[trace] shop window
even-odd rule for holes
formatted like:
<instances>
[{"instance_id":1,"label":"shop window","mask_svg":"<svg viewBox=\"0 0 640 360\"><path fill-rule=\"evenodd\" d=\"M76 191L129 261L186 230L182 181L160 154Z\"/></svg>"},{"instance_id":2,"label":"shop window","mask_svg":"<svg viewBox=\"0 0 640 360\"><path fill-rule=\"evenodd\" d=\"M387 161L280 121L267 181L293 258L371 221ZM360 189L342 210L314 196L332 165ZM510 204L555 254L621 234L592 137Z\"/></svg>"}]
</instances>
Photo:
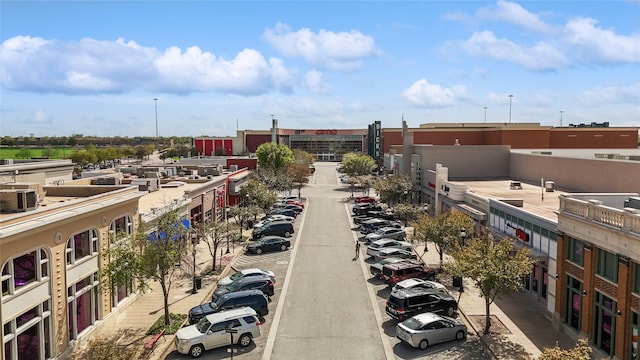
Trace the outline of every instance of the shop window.
<instances>
[{"instance_id":1,"label":"shop window","mask_svg":"<svg viewBox=\"0 0 640 360\"><path fill-rule=\"evenodd\" d=\"M99 318L99 294L97 276L97 272L71 285L67 288L68 298L68 319L69 340L77 339L80 333L92 326Z\"/></svg>"},{"instance_id":2,"label":"shop window","mask_svg":"<svg viewBox=\"0 0 640 360\"><path fill-rule=\"evenodd\" d=\"M594 325L594 342L597 347L608 355L613 355L615 347L615 334L613 330L615 329L615 321L616 301L598 292L596 292L595 314Z\"/></svg>"},{"instance_id":3,"label":"shop window","mask_svg":"<svg viewBox=\"0 0 640 360\"><path fill-rule=\"evenodd\" d=\"M639 294L640 294L640 264L636 263L633 263L633 286L632 288L634 293Z\"/></svg>"},{"instance_id":4,"label":"shop window","mask_svg":"<svg viewBox=\"0 0 640 360\"><path fill-rule=\"evenodd\" d=\"M49 303L50 299L41 304L19 315L15 318L3 324L4 352L4 359L40 359L51 358L51 338L52 336L50 322L51 316Z\"/></svg>"},{"instance_id":5,"label":"shop window","mask_svg":"<svg viewBox=\"0 0 640 360\"><path fill-rule=\"evenodd\" d=\"M565 322L572 328L578 331L580 330L582 297L582 282L572 277L568 276L566 277L567 285L567 291L565 307Z\"/></svg>"},{"instance_id":6,"label":"shop window","mask_svg":"<svg viewBox=\"0 0 640 360\"><path fill-rule=\"evenodd\" d=\"M636 359L640 359L640 353L638 349L638 336L640 332L640 316L637 312L632 312L631 334L631 340L630 338L631 345L630 349L631 349L630 359L634 360Z\"/></svg>"},{"instance_id":7,"label":"shop window","mask_svg":"<svg viewBox=\"0 0 640 360\"><path fill-rule=\"evenodd\" d=\"M584 243L581 241L571 237L569 237L567 243L568 244L567 259L568 260L580 266L584 266Z\"/></svg>"},{"instance_id":8,"label":"shop window","mask_svg":"<svg viewBox=\"0 0 640 360\"><path fill-rule=\"evenodd\" d=\"M49 259L45 250L36 250L7 260L3 266L1 278L2 282L2 296L14 294L30 284L35 283L47 278L49 275Z\"/></svg>"},{"instance_id":9,"label":"shop window","mask_svg":"<svg viewBox=\"0 0 640 360\"><path fill-rule=\"evenodd\" d=\"M618 264L618 259L617 255L606 251L602 249L598 249L597 254L597 266L596 273L601 276L613 282L617 282Z\"/></svg>"},{"instance_id":10,"label":"shop window","mask_svg":"<svg viewBox=\"0 0 640 360\"><path fill-rule=\"evenodd\" d=\"M84 258L97 254L98 250L98 235L97 230L93 229L71 236L67 242L66 255L66 260L67 264L72 265Z\"/></svg>"}]
</instances>

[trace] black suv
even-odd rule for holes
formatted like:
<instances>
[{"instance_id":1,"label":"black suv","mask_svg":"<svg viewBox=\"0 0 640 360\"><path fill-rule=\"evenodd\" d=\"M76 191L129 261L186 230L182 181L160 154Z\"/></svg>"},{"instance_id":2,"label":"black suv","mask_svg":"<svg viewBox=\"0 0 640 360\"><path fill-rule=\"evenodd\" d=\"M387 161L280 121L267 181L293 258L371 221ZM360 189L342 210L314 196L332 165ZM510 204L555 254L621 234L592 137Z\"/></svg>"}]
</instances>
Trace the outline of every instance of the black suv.
<instances>
[{"instance_id":1,"label":"black suv","mask_svg":"<svg viewBox=\"0 0 640 360\"><path fill-rule=\"evenodd\" d=\"M220 312L226 310L247 306L253 308L260 317L263 317L269 313L268 306L269 299L261 290L247 290L224 294L224 295L215 299L214 301L197 306L190 309L188 315L190 324L195 324L202 318L207 315Z\"/></svg>"},{"instance_id":2,"label":"black suv","mask_svg":"<svg viewBox=\"0 0 640 360\"><path fill-rule=\"evenodd\" d=\"M219 287L213 292L212 301L225 294L239 291L256 289L257 290L261 290L266 296L274 296L274 283L272 277L268 275L264 275L262 276L250 276L239 279L226 286Z\"/></svg>"},{"instance_id":3,"label":"black suv","mask_svg":"<svg viewBox=\"0 0 640 360\"><path fill-rule=\"evenodd\" d=\"M274 221L267 224L261 228L254 229L253 234L253 239L258 239L264 236L270 235L274 235L283 237L287 237L291 236L294 232L294 228L292 222L282 221Z\"/></svg>"},{"instance_id":4,"label":"black suv","mask_svg":"<svg viewBox=\"0 0 640 360\"><path fill-rule=\"evenodd\" d=\"M353 206L352 211L354 215L361 215L371 211L381 211L382 207L381 206L374 203L360 203Z\"/></svg>"},{"instance_id":5,"label":"black suv","mask_svg":"<svg viewBox=\"0 0 640 360\"><path fill-rule=\"evenodd\" d=\"M455 299L449 295L438 293L434 293L430 290L421 288L402 288L404 289L393 290L390 295L387 301L385 310L388 315L397 320L402 321L415 315L428 312L437 313L441 313L447 316L452 317L457 309L458 305Z\"/></svg>"}]
</instances>

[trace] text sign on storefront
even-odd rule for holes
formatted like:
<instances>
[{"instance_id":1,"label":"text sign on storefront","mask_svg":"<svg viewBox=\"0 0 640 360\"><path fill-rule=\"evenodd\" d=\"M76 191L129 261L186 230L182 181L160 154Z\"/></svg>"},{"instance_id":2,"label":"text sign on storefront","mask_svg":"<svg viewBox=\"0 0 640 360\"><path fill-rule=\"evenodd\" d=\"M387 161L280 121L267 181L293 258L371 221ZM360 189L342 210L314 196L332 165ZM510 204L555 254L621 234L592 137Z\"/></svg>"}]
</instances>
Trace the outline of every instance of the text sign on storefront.
<instances>
[{"instance_id":1,"label":"text sign on storefront","mask_svg":"<svg viewBox=\"0 0 640 360\"><path fill-rule=\"evenodd\" d=\"M374 130L374 149L375 159L378 160L380 159L381 145L381 125L380 121L376 121L375 123Z\"/></svg>"},{"instance_id":2,"label":"text sign on storefront","mask_svg":"<svg viewBox=\"0 0 640 360\"><path fill-rule=\"evenodd\" d=\"M323 130L316 130L316 135L337 135L337 132L339 132L335 129L325 129Z\"/></svg>"}]
</instances>

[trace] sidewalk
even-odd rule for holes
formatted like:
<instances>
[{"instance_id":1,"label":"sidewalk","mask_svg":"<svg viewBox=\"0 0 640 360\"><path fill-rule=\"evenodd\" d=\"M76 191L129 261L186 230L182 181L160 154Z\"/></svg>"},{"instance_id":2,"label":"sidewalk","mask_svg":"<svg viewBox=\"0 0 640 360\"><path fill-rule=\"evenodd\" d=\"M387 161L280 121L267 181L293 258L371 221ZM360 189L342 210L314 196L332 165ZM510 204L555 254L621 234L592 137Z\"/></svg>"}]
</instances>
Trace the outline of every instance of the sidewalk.
<instances>
[{"instance_id":1,"label":"sidewalk","mask_svg":"<svg viewBox=\"0 0 640 360\"><path fill-rule=\"evenodd\" d=\"M448 287L452 296L459 300L459 306L460 314L472 328L471 330L477 334L494 359L505 360L522 359L526 356L538 357L545 348L552 348L557 344L562 348L567 349L575 346L575 342L567 335L554 329L546 311L544 303L540 302L527 293L521 293L496 299L490 306L491 323L490 334L483 335L485 320L485 300L469 278L463 279L464 291L461 295L457 288L452 286L452 278L444 274L441 278L442 283ZM429 251L424 254L422 258L426 263L433 267L439 267L439 256L433 244L429 243ZM450 256L444 255L444 262L450 260Z\"/></svg>"},{"instance_id":2,"label":"sidewalk","mask_svg":"<svg viewBox=\"0 0 640 360\"><path fill-rule=\"evenodd\" d=\"M144 345L152 336L144 334L164 313L163 296L159 283L153 283L151 289L144 294L133 295L130 304L122 306L122 310L116 310L98 324L94 330L95 335L86 336L87 340L78 345L80 347L85 346L92 339L98 337L108 339L118 339L114 345L121 345L130 347L134 349L140 349L140 353L147 352L146 356L139 358L150 359L163 359L175 348L173 344L174 335L168 335L158 340L152 352L144 349ZM221 256L218 248L216 267L221 263L222 269L220 275L211 275L202 277L202 286L196 294L192 294L193 285L193 271L185 269L175 276L170 290L168 300L170 313L187 314L190 309L211 299L212 293L219 278L227 276L235 259L243 253L245 247L237 244L226 254L226 243L219 247L224 250ZM212 258L206 243L202 242L196 246L196 273L198 274L212 264ZM251 229L242 233L246 236L251 235Z\"/></svg>"}]
</instances>

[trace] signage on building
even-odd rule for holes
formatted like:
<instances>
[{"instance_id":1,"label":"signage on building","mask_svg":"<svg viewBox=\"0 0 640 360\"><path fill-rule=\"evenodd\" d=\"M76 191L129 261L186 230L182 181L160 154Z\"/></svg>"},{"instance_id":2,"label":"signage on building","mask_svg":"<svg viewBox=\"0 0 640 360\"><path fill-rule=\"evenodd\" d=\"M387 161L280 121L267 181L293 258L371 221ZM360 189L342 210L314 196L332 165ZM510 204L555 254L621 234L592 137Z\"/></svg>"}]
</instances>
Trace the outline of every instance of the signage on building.
<instances>
[{"instance_id":1,"label":"signage on building","mask_svg":"<svg viewBox=\"0 0 640 360\"><path fill-rule=\"evenodd\" d=\"M335 129L325 129L323 130L316 130L316 135L337 135L337 132L339 132Z\"/></svg>"},{"instance_id":2,"label":"signage on building","mask_svg":"<svg viewBox=\"0 0 640 360\"><path fill-rule=\"evenodd\" d=\"M375 159L378 160L381 158L381 125L380 121L376 121L374 124L374 151Z\"/></svg>"}]
</instances>

